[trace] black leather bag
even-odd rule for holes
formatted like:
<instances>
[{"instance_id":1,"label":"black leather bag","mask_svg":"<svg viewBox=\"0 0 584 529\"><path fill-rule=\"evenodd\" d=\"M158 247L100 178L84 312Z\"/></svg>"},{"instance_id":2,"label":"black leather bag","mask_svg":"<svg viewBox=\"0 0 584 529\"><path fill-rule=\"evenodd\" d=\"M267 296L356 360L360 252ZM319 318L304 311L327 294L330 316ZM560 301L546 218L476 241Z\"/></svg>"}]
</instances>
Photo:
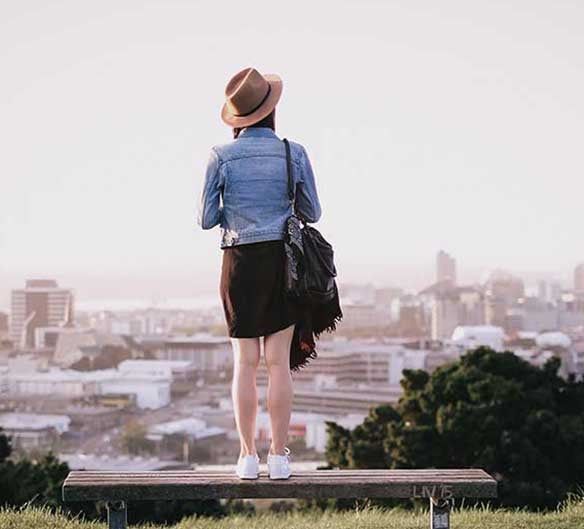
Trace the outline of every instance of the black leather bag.
<instances>
[{"instance_id":1,"label":"black leather bag","mask_svg":"<svg viewBox=\"0 0 584 529\"><path fill-rule=\"evenodd\" d=\"M325 240L321 233L307 222L296 208L295 198L296 190L292 174L292 165L289 141L283 138L286 150L288 182L288 193L292 208L292 213L287 220L287 230L285 240L285 290L290 297L300 302L315 305L319 305L329 301L335 296L337 289L335 278L337 273L334 261L334 252L331 244Z\"/></svg>"}]
</instances>

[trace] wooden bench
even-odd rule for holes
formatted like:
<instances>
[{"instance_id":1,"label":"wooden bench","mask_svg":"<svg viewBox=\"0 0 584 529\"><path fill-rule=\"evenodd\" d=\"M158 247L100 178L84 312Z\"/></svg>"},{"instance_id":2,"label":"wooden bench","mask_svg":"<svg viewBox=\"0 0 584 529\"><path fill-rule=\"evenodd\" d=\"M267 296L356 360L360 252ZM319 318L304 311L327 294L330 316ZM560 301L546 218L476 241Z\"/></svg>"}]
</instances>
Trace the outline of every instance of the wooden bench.
<instances>
[{"instance_id":1,"label":"wooden bench","mask_svg":"<svg viewBox=\"0 0 584 529\"><path fill-rule=\"evenodd\" d=\"M450 508L454 497L492 498L497 496L497 482L482 469L449 469L401 470L319 470L295 473L289 480L270 480L263 474L256 480L240 480L233 473L188 471L129 472L105 471L71 471L63 485L63 498L66 502L99 500L107 502L109 529L121 529L127 527L126 501L238 498L244 499L261 498L428 498L430 503L430 526L434 529L448 529Z\"/></svg>"}]
</instances>

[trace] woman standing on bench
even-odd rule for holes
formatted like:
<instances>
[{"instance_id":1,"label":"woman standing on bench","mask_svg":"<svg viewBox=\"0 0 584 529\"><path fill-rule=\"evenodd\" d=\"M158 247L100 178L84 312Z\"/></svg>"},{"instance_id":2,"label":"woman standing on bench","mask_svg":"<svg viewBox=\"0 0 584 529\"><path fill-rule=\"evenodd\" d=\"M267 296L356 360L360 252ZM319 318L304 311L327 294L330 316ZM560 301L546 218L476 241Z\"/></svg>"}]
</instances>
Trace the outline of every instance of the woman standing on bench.
<instances>
[{"instance_id":1,"label":"woman standing on bench","mask_svg":"<svg viewBox=\"0 0 584 529\"><path fill-rule=\"evenodd\" d=\"M286 445L292 405L293 393L290 365L290 349L300 309L286 297L284 289L284 241L286 220L292 212L288 196L288 182L285 145L275 133L275 109L282 92L282 79L276 75L263 75L253 68L246 68L235 75L227 84L221 117L233 130L233 141L211 148L198 215L198 224L206 230L219 224L221 232L222 266L219 290L234 354L234 367L232 390L235 418L241 444L236 473L241 479L256 479L259 474L259 459L255 444L255 428L258 398L256 384L256 373L260 358L260 337L264 336L264 353L269 377L267 403L271 426L272 438L267 460L270 479L287 479L290 475L290 452ZM317 222L321 215L321 209L311 165L304 147L298 143L290 142L294 181L296 185L296 207L308 222Z\"/></svg>"}]
</instances>

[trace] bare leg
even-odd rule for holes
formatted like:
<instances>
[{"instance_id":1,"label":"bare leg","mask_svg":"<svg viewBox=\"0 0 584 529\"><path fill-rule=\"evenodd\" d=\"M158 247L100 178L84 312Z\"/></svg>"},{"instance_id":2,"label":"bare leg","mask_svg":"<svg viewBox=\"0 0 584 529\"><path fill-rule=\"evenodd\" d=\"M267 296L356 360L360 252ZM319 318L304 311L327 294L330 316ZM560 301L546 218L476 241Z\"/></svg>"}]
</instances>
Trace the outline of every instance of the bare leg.
<instances>
[{"instance_id":1,"label":"bare leg","mask_svg":"<svg viewBox=\"0 0 584 529\"><path fill-rule=\"evenodd\" d=\"M244 456L256 453L255 438L255 432L258 403L258 398L256 384L256 373L260 357L260 338L231 338L234 355L234 368L232 384L232 395L235 419L240 439L241 446L240 455Z\"/></svg>"},{"instance_id":2,"label":"bare leg","mask_svg":"<svg viewBox=\"0 0 584 529\"><path fill-rule=\"evenodd\" d=\"M268 372L267 405L270 418L272 437L270 453L275 454L283 454L287 439L293 400L293 390L289 362L289 354L294 328L294 323L287 328L264 337L264 350Z\"/></svg>"}]
</instances>

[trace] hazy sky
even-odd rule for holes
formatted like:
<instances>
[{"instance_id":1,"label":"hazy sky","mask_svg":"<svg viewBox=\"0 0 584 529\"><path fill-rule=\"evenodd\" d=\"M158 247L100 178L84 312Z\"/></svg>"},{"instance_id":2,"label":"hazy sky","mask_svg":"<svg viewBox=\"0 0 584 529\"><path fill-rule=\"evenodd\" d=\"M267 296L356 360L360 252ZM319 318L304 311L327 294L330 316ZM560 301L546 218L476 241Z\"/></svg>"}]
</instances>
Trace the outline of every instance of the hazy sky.
<instances>
[{"instance_id":1,"label":"hazy sky","mask_svg":"<svg viewBox=\"0 0 584 529\"><path fill-rule=\"evenodd\" d=\"M500 267L535 275L548 273L568 279L576 262L584 261L584 3L576 1L312 1L278 2L79 1L2 1L0 5L0 305L27 276L53 276L87 296L186 295L216 291L221 257L218 227L204 233L194 223L209 146L230 140L230 130L218 119L225 83L239 69L252 65L265 73L277 72L284 78L284 90L277 114L277 133L303 143L312 159L324 213L318 227L335 246L340 280L368 280L419 286L433 279L434 254L442 247L457 257L463 279L475 279L486 269Z\"/></svg>"}]
</instances>

